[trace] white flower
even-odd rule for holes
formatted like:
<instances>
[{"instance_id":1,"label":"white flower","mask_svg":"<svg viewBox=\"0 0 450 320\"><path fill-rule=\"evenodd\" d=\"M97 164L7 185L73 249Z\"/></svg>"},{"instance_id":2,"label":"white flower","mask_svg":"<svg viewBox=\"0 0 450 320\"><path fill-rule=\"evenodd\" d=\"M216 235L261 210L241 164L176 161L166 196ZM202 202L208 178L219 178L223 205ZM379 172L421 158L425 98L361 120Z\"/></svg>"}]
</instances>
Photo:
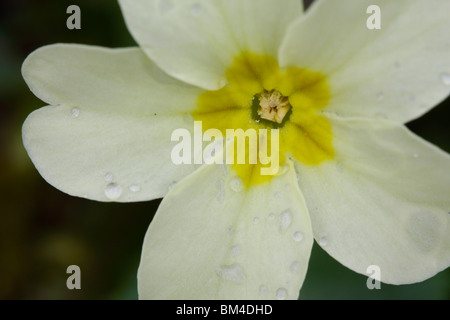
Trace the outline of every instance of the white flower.
<instances>
[{"instance_id":1,"label":"white flower","mask_svg":"<svg viewBox=\"0 0 450 320\"><path fill-rule=\"evenodd\" d=\"M369 265L379 265L383 283L403 284L421 281L448 267L450 262L450 156L409 132L403 124L420 116L448 96L450 71L450 1L430 0L317 1L305 15L299 0L120 0L129 29L141 48L109 49L77 45L52 45L33 52L24 63L23 74L32 91L49 105L32 113L23 126L24 144L37 169L48 182L66 193L100 201L143 201L165 196L146 236L138 278L140 298L233 299L296 299L304 279L314 238L333 257L352 270L365 274ZM192 129L193 119L202 120L206 128L265 127L251 112L251 99L262 95L267 101L266 120L288 117L285 105L282 114L270 114L268 105L274 101L289 101L293 111L279 130L284 173L266 178L252 175L252 166L174 165L170 160L170 133L177 128ZM372 4L380 6L382 13L382 30L366 29L366 8Z\"/></svg>"}]
</instances>

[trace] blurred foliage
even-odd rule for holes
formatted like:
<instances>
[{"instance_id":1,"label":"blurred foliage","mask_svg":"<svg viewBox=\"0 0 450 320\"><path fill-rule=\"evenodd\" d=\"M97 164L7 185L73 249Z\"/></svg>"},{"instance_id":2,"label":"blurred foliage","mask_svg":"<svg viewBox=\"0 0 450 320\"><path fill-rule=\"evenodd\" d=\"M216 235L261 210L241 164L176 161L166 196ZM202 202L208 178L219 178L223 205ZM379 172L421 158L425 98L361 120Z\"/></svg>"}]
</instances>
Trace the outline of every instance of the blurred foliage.
<instances>
[{"instance_id":1,"label":"blurred foliage","mask_svg":"<svg viewBox=\"0 0 450 320\"><path fill-rule=\"evenodd\" d=\"M65 1L60 0L1 0L0 8L0 209L0 299L137 299L136 274L144 235L160 201L129 204L112 204L95 202L69 196L53 188L42 179L30 161L23 147L21 137L21 126L27 115L44 104L29 91L20 74L21 64L28 54L40 46L59 42L88 44L112 47L122 47L136 45L127 30L116 1L106 0ZM382 284L382 290L367 290L366 277L355 273L341 265L329 256L320 247L314 246L309 270L301 295L302 299L450 299L450 269L422 283L405 286L393 286ZM450 151L450 144L448 124L450 99L448 99L422 118L411 123L409 127L418 134L445 150ZM82 8L82 30L71 30L66 29L66 8L73 3ZM80 265L82 274L82 290L68 290L66 286L66 268L73 264Z\"/></svg>"}]
</instances>

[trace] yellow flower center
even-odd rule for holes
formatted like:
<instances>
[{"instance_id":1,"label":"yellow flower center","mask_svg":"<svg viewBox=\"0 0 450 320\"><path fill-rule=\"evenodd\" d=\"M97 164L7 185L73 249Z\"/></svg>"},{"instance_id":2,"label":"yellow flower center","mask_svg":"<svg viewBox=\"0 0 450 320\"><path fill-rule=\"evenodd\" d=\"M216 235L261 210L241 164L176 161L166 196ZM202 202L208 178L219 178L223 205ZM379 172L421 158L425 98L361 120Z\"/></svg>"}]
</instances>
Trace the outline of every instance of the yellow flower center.
<instances>
[{"instance_id":1,"label":"yellow flower center","mask_svg":"<svg viewBox=\"0 0 450 320\"><path fill-rule=\"evenodd\" d=\"M332 129L330 123L319 111L327 106L330 98L329 89L325 76L320 73L294 67L280 69L276 59L268 55L259 55L248 52L243 52L226 71L227 84L219 90L205 92L198 97L198 108L192 113L196 121L202 121L203 130L217 128L225 137L227 129L241 129L245 131L249 129L269 129L264 139L270 145L271 128L279 128L279 163L281 167L284 163L287 155L307 165L317 165L326 160L334 159L334 149L332 145ZM238 164L236 160L232 167L242 179L244 186L248 187L270 181L274 175L261 175L260 168L268 165L260 163L252 164L248 161L244 164ZM247 156L250 148L247 144L244 151Z\"/></svg>"}]
</instances>

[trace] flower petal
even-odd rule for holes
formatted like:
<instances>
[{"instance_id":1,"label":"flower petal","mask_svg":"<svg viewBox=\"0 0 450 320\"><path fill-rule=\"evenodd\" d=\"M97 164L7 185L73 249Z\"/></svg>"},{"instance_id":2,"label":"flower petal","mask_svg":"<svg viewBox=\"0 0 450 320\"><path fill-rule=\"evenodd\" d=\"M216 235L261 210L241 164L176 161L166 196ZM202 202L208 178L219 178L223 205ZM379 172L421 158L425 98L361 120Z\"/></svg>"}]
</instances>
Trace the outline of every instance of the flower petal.
<instances>
[{"instance_id":1,"label":"flower petal","mask_svg":"<svg viewBox=\"0 0 450 320\"><path fill-rule=\"evenodd\" d=\"M342 1L318 1L304 17L292 24L280 50L280 62L282 66L294 66L304 67L327 75L332 99L327 109L345 116L386 117L405 123L418 117L443 100L450 92L450 39L449 35L450 23L448 16L450 9L450 2L437 0L424 1L420 0L386 0L362 1L344 0ZM366 22L370 15L365 12L370 5L378 5L381 10L381 30L369 30L366 26Z\"/></svg>"},{"instance_id":2,"label":"flower petal","mask_svg":"<svg viewBox=\"0 0 450 320\"><path fill-rule=\"evenodd\" d=\"M114 49L82 45L62 44L56 44L43 47L30 54L23 64L22 70L23 76L30 88L36 96L51 105L66 105L87 108L92 111L130 115L146 116L156 114L174 114L184 112L189 112L196 108L196 99L202 91L198 88L185 84L168 76L162 71L138 48Z\"/></svg>"},{"instance_id":3,"label":"flower petal","mask_svg":"<svg viewBox=\"0 0 450 320\"><path fill-rule=\"evenodd\" d=\"M126 49L116 50L74 45L54 45L39 49L28 57L23 66L23 74L32 91L40 98L59 107L49 106L33 112L27 119L23 127L23 140L29 155L42 176L52 185L69 194L101 201L137 201L148 200L165 196L169 186L195 170L194 166L175 166L171 160L171 150L176 143L171 141L171 132L178 128L193 128L193 118L183 113L193 109L200 89L186 85L168 76L156 67L140 49Z\"/></svg>"},{"instance_id":4,"label":"flower petal","mask_svg":"<svg viewBox=\"0 0 450 320\"><path fill-rule=\"evenodd\" d=\"M300 177L299 181L310 211L315 238L329 254L346 266L364 275L369 265L378 265L381 270L381 281L394 284L403 284L421 281L448 267L450 263L450 173L450 159L449 155L417 137L401 125L389 121L353 119L345 120L329 116L332 122L337 161L330 161L311 168L297 162L296 168Z\"/></svg>"},{"instance_id":5,"label":"flower petal","mask_svg":"<svg viewBox=\"0 0 450 320\"><path fill-rule=\"evenodd\" d=\"M142 299L297 299L306 272L313 240L309 217L303 198L298 187L292 162L290 163L288 173L274 178L271 182L245 189L231 170L217 165L205 165L196 172L180 182L163 200L145 238L141 262L138 274L139 294Z\"/></svg>"},{"instance_id":6,"label":"flower petal","mask_svg":"<svg viewBox=\"0 0 450 320\"><path fill-rule=\"evenodd\" d=\"M269 54L276 57L287 27L293 20L302 14L302 3L298 0L229 0L225 1L217 0L119 0L127 24L130 31L138 43L145 51L161 68L174 77L189 83L197 85L210 90L215 90L223 86L225 78L225 71L232 63L234 58L246 50L256 53Z\"/></svg>"}]
</instances>

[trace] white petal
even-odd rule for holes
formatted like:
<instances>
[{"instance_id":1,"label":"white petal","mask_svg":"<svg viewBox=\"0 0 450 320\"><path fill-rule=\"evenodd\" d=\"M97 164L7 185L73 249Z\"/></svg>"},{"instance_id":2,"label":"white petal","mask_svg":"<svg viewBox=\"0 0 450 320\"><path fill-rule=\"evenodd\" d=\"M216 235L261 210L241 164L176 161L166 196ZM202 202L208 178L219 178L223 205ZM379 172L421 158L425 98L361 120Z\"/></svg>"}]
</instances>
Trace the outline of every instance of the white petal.
<instances>
[{"instance_id":1,"label":"white petal","mask_svg":"<svg viewBox=\"0 0 450 320\"><path fill-rule=\"evenodd\" d=\"M44 101L51 105L64 105L82 107L93 111L141 116L159 114L171 114L190 111L196 108L196 100L201 90L183 83L168 76L162 71L138 48L114 49L81 45L58 44L43 47L30 54L23 64L22 71L24 78L34 94Z\"/></svg>"},{"instance_id":2,"label":"white petal","mask_svg":"<svg viewBox=\"0 0 450 320\"><path fill-rule=\"evenodd\" d=\"M193 165L175 165L171 160L171 150L179 142L171 142L171 134L173 130L184 127L189 128L183 116L157 116L140 117L101 113L87 109L64 106L49 106L38 110L29 115L23 127L23 139L25 147L36 168L47 182L68 194L95 200L124 202L149 200L162 197L166 194L170 186L195 170Z\"/></svg>"},{"instance_id":3,"label":"white petal","mask_svg":"<svg viewBox=\"0 0 450 320\"><path fill-rule=\"evenodd\" d=\"M206 165L179 183L164 199L146 235L138 277L140 299L297 299L306 272L313 240L309 217L303 198L298 188L294 167L291 163L289 171L268 183L241 190L238 179L231 173L227 174L218 165Z\"/></svg>"},{"instance_id":4,"label":"white petal","mask_svg":"<svg viewBox=\"0 0 450 320\"><path fill-rule=\"evenodd\" d=\"M349 268L363 274L371 264L381 268L381 281L394 284L403 284L421 281L448 267L450 263L450 161L449 155L417 137L401 125L385 121L364 120L358 119L344 120L329 116L332 122L336 155L336 161L330 161L314 167L310 167L297 163L296 168L300 176L299 181L310 211L315 238L330 255Z\"/></svg>"},{"instance_id":5,"label":"white petal","mask_svg":"<svg viewBox=\"0 0 450 320\"><path fill-rule=\"evenodd\" d=\"M328 76L332 99L327 109L348 116L387 117L404 123L418 117L443 100L450 92L450 21L448 13L450 9L450 1L432 0L427 1L419 0L367 0L361 1L343 0L341 1L318 1L304 17L291 26L280 51L280 62L283 66L294 65L318 71ZM381 10L381 30L369 30L366 26L366 22L370 15L365 12L370 5L378 5Z\"/></svg>"},{"instance_id":6,"label":"white petal","mask_svg":"<svg viewBox=\"0 0 450 320\"><path fill-rule=\"evenodd\" d=\"M186 127L192 129L192 119L182 113L194 109L199 89L184 84L166 75L155 66L140 49L123 49L119 50L73 45L54 45L39 49L28 57L23 66L23 74L32 91L46 102L60 106L43 108L32 113L25 122L23 129L23 140L29 155L42 176L52 185L69 194L101 201L138 201L164 197L170 185L192 172L196 168L188 166L175 166L170 159L171 149L176 143L171 143L171 134L174 129Z\"/></svg>"},{"instance_id":7,"label":"white petal","mask_svg":"<svg viewBox=\"0 0 450 320\"><path fill-rule=\"evenodd\" d=\"M269 54L275 57L288 25L302 13L302 2L298 0L225 0L119 0L127 24L130 31L138 43L152 59L164 70L171 75L179 79L211 90L217 89L223 85L225 69L230 66L234 58L245 50L261 54Z\"/></svg>"}]
</instances>

